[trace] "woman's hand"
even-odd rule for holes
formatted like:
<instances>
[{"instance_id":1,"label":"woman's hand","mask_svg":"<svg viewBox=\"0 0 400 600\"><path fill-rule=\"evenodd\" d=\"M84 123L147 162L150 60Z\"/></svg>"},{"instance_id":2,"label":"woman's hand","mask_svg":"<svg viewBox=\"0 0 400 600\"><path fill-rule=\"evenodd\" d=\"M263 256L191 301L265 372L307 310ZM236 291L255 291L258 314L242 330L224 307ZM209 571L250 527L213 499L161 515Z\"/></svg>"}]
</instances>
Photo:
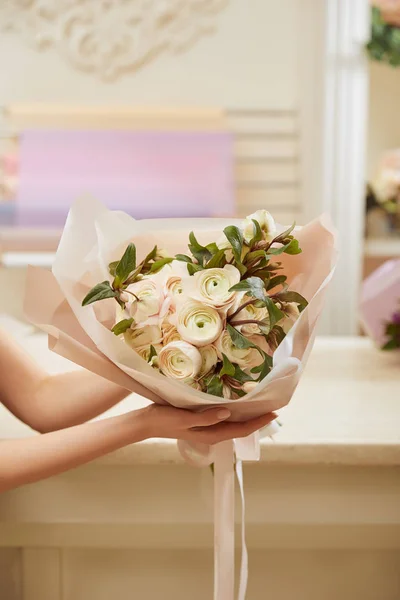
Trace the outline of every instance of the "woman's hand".
<instances>
[{"instance_id":1,"label":"woman's hand","mask_svg":"<svg viewBox=\"0 0 400 600\"><path fill-rule=\"evenodd\" d=\"M184 440L213 445L226 440L245 437L269 424L278 416L274 413L269 413L242 423L225 422L231 414L228 409L220 407L211 409L198 413L171 407L161 406L153 404L143 409L141 416L146 438L168 438Z\"/></svg>"}]
</instances>

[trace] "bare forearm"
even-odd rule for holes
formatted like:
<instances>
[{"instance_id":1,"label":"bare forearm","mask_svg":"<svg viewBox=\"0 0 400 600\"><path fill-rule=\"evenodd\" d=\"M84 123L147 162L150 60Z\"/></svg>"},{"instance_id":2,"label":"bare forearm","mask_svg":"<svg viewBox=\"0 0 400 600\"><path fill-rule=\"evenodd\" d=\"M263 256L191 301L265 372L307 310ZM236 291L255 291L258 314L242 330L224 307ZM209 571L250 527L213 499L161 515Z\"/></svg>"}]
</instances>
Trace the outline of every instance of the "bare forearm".
<instances>
[{"instance_id":1,"label":"bare forearm","mask_svg":"<svg viewBox=\"0 0 400 600\"><path fill-rule=\"evenodd\" d=\"M0 442L0 492L55 475L76 467L131 443L143 440L147 435L144 415L144 411L139 410L124 415L74 427L25 439L4 441Z\"/></svg>"},{"instance_id":2,"label":"bare forearm","mask_svg":"<svg viewBox=\"0 0 400 600\"><path fill-rule=\"evenodd\" d=\"M83 370L50 376L13 340L0 330L0 368L2 376L0 388L0 399L14 415L38 431L47 432L80 424L102 413L120 401L130 393L128 391L92 373Z\"/></svg>"},{"instance_id":3,"label":"bare forearm","mask_svg":"<svg viewBox=\"0 0 400 600\"><path fill-rule=\"evenodd\" d=\"M130 392L90 372L81 370L57 375L45 378L38 387L31 404L32 409L29 416L30 424L36 429L42 432L46 432L81 424L101 414L128 396Z\"/></svg>"}]
</instances>

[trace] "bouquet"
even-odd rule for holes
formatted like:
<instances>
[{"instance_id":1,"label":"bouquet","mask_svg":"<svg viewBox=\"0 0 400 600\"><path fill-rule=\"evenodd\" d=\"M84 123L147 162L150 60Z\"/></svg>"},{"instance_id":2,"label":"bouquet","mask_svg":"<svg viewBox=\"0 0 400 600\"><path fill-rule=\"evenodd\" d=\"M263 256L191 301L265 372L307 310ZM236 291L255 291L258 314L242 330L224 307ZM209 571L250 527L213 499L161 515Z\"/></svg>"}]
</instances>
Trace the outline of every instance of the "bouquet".
<instances>
[{"instance_id":1,"label":"bouquet","mask_svg":"<svg viewBox=\"0 0 400 600\"><path fill-rule=\"evenodd\" d=\"M400 311L399 307L400 289L400 260L393 259L385 262L365 279L362 285L360 303L360 319L362 327L380 349L387 350L394 350L400 348Z\"/></svg>"},{"instance_id":2,"label":"bouquet","mask_svg":"<svg viewBox=\"0 0 400 600\"><path fill-rule=\"evenodd\" d=\"M157 244L138 264L136 246L132 241L126 248L120 260L108 264L109 278L93 287L81 302L83 307L112 297L116 307L116 322L110 330L152 367L167 377L184 383L198 390L214 396L237 399L254 389L271 371L273 354L307 304L307 300L297 292L290 290L284 270L279 258L281 254L298 255L301 251L298 241L292 233L295 225L278 234L273 217L265 210L258 210L239 225L225 226L222 236L204 246L200 244L193 231L189 234L188 253L171 256L164 250L159 250Z\"/></svg>"},{"instance_id":3,"label":"bouquet","mask_svg":"<svg viewBox=\"0 0 400 600\"><path fill-rule=\"evenodd\" d=\"M385 327L385 333L387 340L382 347L383 350L387 350L400 349L400 300L399 303L399 307L392 315L389 321L386 322Z\"/></svg>"},{"instance_id":4,"label":"bouquet","mask_svg":"<svg viewBox=\"0 0 400 600\"><path fill-rule=\"evenodd\" d=\"M400 4L399 0L372 0L371 29L371 37L366 47L367 52L371 60L386 63L393 67L398 67L400 64Z\"/></svg>"},{"instance_id":5,"label":"bouquet","mask_svg":"<svg viewBox=\"0 0 400 600\"><path fill-rule=\"evenodd\" d=\"M318 219L303 227L289 228L276 225L268 211L258 211L243 221L222 219L172 219L136 221L124 213L110 211L94 200L80 200L71 207L51 272L31 266L28 272L25 311L29 319L48 333L50 348L59 354L117 384L154 402L194 411L221 405L229 406L231 420L243 421L274 411L288 404L298 383L312 346L328 283L333 275L336 259L336 236L325 218ZM234 464L243 495L241 460L259 458L258 436L254 434L249 438L225 442L213 447L194 447L185 442L177 442L185 460L200 465L214 464L215 517L215 600L233 600L234 588L234 495ZM245 598L247 565L244 549L239 598Z\"/></svg>"}]
</instances>

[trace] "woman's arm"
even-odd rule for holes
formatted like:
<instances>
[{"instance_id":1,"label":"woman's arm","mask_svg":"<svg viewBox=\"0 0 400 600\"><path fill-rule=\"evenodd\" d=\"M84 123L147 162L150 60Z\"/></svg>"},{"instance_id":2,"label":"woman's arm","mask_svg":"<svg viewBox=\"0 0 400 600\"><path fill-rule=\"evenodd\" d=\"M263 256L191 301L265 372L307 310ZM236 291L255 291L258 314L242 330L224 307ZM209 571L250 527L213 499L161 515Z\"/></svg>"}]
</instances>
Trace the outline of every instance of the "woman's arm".
<instances>
[{"instance_id":1,"label":"woman's arm","mask_svg":"<svg viewBox=\"0 0 400 600\"><path fill-rule=\"evenodd\" d=\"M80 424L89 420L104 412L127 396L130 392L92 373L82 370L50 376L16 343L3 331L0 331L0 370L1 374L0 391L0 400L14 415L34 429L43 433Z\"/></svg>"},{"instance_id":2,"label":"woman's arm","mask_svg":"<svg viewBox=\"0 0 400 600\"><path fill-rule=\"evenodd\" d=\"M177 438L209 444L213 444L229 439L246 436L271 422L277 416L272 413L245 423L234 423L222 422L231 415L227 409L211 409L198 414L170 407L151 405L151 406L116 417L104 419L97 422L80 425L59 431L21 440L0 441L0 492L40 480L76 467L124 446L152 437Z\"/></svg>"}]
</instances>

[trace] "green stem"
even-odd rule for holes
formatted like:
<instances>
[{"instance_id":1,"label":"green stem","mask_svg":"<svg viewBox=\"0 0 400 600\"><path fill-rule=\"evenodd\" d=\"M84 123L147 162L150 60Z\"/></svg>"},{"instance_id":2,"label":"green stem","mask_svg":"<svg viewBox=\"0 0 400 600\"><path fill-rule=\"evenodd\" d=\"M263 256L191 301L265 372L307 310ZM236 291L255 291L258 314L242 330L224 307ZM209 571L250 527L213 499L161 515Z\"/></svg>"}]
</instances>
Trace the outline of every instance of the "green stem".
<instances>
[{"instance_id":1,"label":"green stem","mask_svg":"<svg viewBox=\"0 0 400 600\"><path fill-rule=\"evenodd\" d=\"M233 313L229 316L229 320L233 319L236 315L240 313L243 309L249 305L253 304L258 300L256 299L252 299L248 301L247 301L243 304Z\"/></svg>"},{"instance_id":2,"label":"green stem","mask_svg":"<svg viewBox=\"0 0 400 600\"><path fill-rule=\"evenodd\" d=\"M235 326L249 324L254 324L261 325L265 324L262 321L258 320L253 320L250 319L246 320L231 321L230 324L230 325Z\"/></svg>"}]
</instances>

